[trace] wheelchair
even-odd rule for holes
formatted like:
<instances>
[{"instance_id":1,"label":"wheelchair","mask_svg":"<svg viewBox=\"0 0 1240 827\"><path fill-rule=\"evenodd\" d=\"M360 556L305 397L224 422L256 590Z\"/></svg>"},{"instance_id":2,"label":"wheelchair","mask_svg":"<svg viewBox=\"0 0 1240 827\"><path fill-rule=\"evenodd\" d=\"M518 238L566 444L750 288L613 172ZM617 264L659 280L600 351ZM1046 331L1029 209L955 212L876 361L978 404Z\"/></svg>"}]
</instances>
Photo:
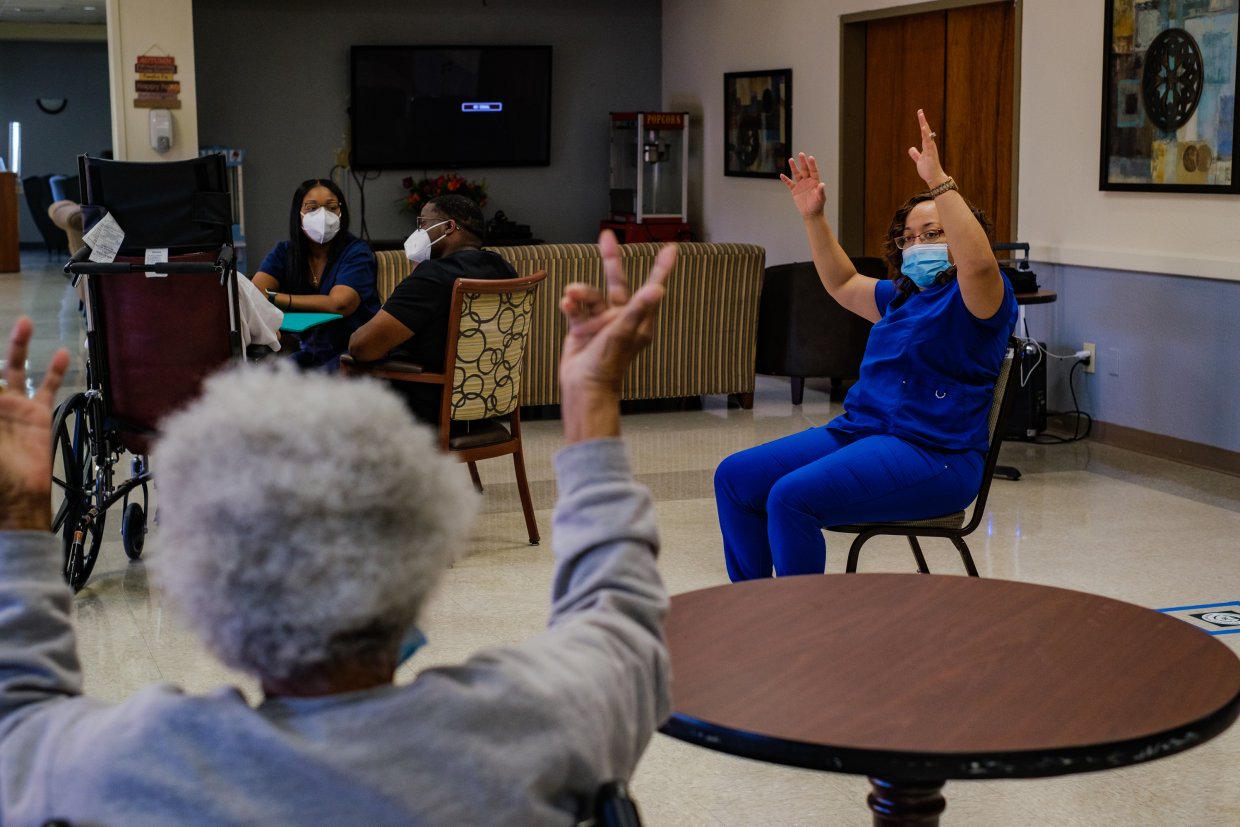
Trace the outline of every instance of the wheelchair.
<instances>
[{"instance_id":1,"label":"wheelchair","mask_svg":"<svg viewBox=\"0 0 1240 827\"><path fill-rule=\"evenodd\" d=\"M85 390L66 398L54 411L52 446L53 464L53 532L63 536L63 576L75 592L84 586L98 558L108 510L121 504L120 530L124 550L131 560L141 557L146 532L150 473L147 456L161 418L197 397L206 375L242 356L235 261L232 236L232 205L224 156L206 155L192 160L157 163L134 163L79 156L83 226L86 233L105 220L125 234L112 261L93 261L90 243L76 252L63 270L78 290L86 325ZM129 454L128 478L115 468ZM96 237L96 250L105 245Z\"/></svg>"}]
</instances>

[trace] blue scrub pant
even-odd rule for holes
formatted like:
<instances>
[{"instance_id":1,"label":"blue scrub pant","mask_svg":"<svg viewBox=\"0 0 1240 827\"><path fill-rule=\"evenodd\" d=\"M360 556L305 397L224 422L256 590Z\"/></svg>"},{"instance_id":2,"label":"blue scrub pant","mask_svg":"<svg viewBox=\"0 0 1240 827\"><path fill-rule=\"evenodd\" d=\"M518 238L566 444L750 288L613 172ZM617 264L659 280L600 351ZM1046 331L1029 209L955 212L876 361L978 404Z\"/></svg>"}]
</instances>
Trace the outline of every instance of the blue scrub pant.
<instances>
[{"instance_id":1,"label":"blue scrub pant","mask_svg":"<svg viewBox=\"0 0 1240 827\"><path fill-rule=\"evenodd\" d=\"M933 518L959 511L974 499L979 489L985 454L979 451L934 451L890 435L860 435L819 427L730 455L720 464L713 478L728 575L733 582L770 577L773 570L779 576L825 572L826 554L822 527L852 523Z\"/></svg>"}]
</instances>

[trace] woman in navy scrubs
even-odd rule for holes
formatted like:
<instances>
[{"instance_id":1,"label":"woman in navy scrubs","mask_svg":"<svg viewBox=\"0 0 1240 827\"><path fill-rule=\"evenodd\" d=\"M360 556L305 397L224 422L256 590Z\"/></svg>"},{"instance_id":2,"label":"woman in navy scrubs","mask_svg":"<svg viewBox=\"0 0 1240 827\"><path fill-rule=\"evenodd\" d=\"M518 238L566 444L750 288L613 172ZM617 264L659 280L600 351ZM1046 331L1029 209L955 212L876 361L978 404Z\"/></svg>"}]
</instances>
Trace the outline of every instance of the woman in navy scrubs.
<instances>
[{"instance_id":1,"label":"woman in navy scrubs","mask_svg":"<svg viewBox=\"0 0 1240 827\"><path fill-rule=\"evenodd\" d=\"M300 337L300 350L293 356L301 366L335 369L352 333L375 315L379 309L374 254L366 243L349 233L349 212L342 193L335 183L326 179L310 179L301 183L293 195L289 221L289 239L278 243L267 255L252 279L253 284L266 292L273 304L283 312L320 312L340 314L343 318L315 328Z\"/></svg>"}]
</instances>

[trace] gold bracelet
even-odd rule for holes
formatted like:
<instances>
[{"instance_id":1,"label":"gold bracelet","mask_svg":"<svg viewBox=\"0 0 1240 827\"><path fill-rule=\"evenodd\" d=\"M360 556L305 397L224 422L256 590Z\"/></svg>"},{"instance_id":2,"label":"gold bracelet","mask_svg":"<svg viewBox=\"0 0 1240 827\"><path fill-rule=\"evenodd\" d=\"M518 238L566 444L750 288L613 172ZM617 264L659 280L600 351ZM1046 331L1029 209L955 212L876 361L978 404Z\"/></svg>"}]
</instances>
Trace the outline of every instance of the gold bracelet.
<instances>
[{"instance_id":1,"label":"gold bracelet","mask_svg":"<svg viewBox=\"0 0 1240 827\"><path fill-rule=\"evenodd\" d=\"M958 190L956 183L953 178L949 176L945 181L929 190L930 197L934 198L951 190Z\"/></svg>"}]
</instances>

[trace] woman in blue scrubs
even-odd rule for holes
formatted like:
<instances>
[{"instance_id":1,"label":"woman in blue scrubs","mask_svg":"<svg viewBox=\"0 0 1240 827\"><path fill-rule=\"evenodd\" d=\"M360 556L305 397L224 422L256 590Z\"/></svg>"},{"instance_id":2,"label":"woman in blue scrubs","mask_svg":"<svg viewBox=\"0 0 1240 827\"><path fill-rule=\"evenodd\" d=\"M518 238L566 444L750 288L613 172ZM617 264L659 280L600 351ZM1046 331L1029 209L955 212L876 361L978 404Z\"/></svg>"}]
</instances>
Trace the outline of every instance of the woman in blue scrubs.
<instances>
[{"instance_id":1,"label":"woman in blue scrubs","mask_svg":"<svg viewBox=\"0 0 1240 827\"><path fill-rule=\"evenodd\" d=\"M917 113L922 143L908 152L928 190L910 199L895 213L885 247L891 280L879 280L858 274L824 218L825 192L814 157L803 154L789 161L790 175L781 176L805 224L815 267L828 293L845 308L873 322L858 380L845 398L844 413L825 425L735 454L722 461L715 475L715 491L728 573L731 581L824 572L826 553L822 527L851 523L932 518L963 509L978 493L988 440L987 420L994 386L1016 318L1016 299L992 252L981 214L969 205L941 166L934 136L921 109Z\"/></svg>"},{"instance_id":2,"label":"woman in blue scrubs","mask_svg":"<svg viewBox=\"0 0 1240 827\"><path fill-rule=\"evenodd\" d=\"M299 350L293 357L303 367L334 371L338 366L340 355L346 351L350 335L378 312L380 304L376 284L376 261L369 245L349 232L349 211L340 188L329 179L308 179L295 190L290 207L288 240L279 242L267 255L252 279L254 285L265 292L275 306L285 312L336 313L344 318L317 327L300 337Z\"/></svg>"}]
</instances>

